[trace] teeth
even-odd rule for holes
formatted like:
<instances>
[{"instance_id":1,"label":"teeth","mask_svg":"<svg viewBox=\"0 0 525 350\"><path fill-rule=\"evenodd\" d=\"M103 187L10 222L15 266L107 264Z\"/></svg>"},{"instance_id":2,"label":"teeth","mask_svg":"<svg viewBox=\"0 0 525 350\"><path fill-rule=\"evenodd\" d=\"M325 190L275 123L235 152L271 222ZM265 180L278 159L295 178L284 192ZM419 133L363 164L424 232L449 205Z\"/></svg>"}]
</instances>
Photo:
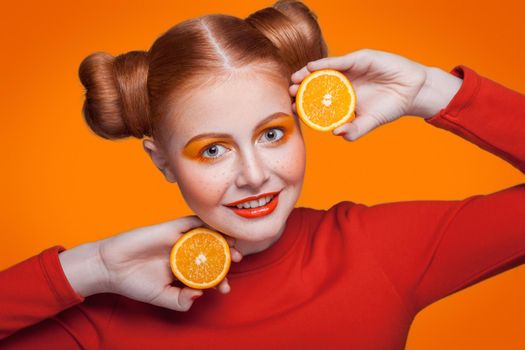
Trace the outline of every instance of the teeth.
<instances>
[{"instance_id":1,"label":"teeth","mask_svg":"<svg viewBox=\"0 0 525 350\"><path fill-rule=\"evenodd\" d=\"M247 202L241 203L236 205L236 207L240 209L245 208L254 208L265 205L269 202L270 202L273 197L273 195L271 195L258 199L259 200L254 200Z\"/></svg>"}]
</instances>

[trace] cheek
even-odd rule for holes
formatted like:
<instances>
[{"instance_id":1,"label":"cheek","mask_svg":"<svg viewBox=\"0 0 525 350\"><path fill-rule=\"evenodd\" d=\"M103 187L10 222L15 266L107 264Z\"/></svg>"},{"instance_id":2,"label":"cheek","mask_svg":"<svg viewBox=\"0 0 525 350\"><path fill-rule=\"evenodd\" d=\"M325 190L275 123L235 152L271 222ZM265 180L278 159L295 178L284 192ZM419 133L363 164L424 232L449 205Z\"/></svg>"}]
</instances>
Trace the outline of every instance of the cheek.
<instances>
[{"instance_id":1,"label":"cheek","mask_svg":"<svg viewBox=\"0 0 525 350\"><path fill-rule=\"evenodd\" d=\"M178 168L178 185L184 198L189 206L196 211L209 206L216 206L221 200L231 181L230 176L231 172L227 171L227 164L218 164L215 166L201 165L192 161L181 164Z\"/></svg>"},{"instance_id":2,"label":"cheek","mask_svg":"<svg viewBox=\"0 0 525 350\"><path fill-rule=\"evenodd\" d=\"M302 137L297 133L284 145L276 149L274 154L269 156L268 164L273 164L272 168L273 168L275 172L289 184L301 183L304 177L305 171L305 162L306 157L305 150L305 146Z\"/></svg>"}]
</instances>

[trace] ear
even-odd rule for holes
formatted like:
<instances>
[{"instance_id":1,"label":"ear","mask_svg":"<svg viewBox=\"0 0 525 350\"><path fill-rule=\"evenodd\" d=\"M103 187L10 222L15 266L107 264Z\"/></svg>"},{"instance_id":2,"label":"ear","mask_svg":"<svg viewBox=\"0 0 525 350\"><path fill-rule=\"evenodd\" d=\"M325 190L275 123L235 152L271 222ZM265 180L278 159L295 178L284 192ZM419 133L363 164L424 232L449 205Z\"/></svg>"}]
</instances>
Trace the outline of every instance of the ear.
<instances>
[{"instance_id":1,"label":"ear","mask_svg":"<svg viewBox=\"0 0 525 350\"><path fill-rule=\"evenodd\" d=\"M167 181L175 183L176 181L175 175L173 173L169 168L169 164L165 155L161 148L157 146L157 145L153 140L145 139L143 142L143 147L146 152L150 157L155 165L163 174Z\"/></svg>"}]
</instances>

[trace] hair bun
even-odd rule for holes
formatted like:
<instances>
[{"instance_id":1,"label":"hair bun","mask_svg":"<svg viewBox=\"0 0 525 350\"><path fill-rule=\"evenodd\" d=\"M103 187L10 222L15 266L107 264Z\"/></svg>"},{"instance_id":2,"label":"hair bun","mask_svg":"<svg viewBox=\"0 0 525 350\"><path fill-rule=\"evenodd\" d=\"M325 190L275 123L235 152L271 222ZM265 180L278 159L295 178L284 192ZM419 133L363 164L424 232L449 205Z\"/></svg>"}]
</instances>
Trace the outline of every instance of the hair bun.
<instances>
[{"instance_id":1,"label":"hair bun","mask_svg":"<svg viewBox=\"0 0 525 350\"><path fill-rule=\"evenodd\" d=\"M314 61L327 55L327 47L323 37L317 20L317 16L302 2L290 0L279 0L272 7L268 7L253 13L245 19L246 22L260 31L277 47L282 58L288 65L292 72L298 70L304 66L310 61Z\"/></svg>"},{"instance_id":2,"label":"hair bun","mask_svg":"<svg viewBox=\"0 0 525 350\"><path fill-rule=\"evenodd\" d=\"M149 110L147 89L148 61L147 53L143 51L131 51L115 57L105 52L96 52L86 57L81 63L79 69L79 77L85 88L85 100L82 110L86 121L90 128L98 135L107 139L116 139L131 136L139 138L150 134L150 128L148 114Z\"/></svg>"}]
</instances>

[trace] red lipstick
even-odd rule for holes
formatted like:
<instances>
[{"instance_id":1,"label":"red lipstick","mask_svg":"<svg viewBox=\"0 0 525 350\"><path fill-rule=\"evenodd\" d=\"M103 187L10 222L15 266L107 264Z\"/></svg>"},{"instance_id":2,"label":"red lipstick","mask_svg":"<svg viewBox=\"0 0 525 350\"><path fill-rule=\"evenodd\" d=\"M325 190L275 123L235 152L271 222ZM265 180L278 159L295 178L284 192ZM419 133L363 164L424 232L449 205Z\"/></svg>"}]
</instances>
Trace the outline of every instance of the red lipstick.
<instances>
[{"instance_id":1,"label":"red lipstick","mask_svg":"<svg viewBox=\"0 0 525 350\"><path fill-rule=\"evenodd\" d=\"M236 205L244 202L253 200L257 200L264 197L274 195L272 196L276 196L280 191L276 192L274 192L264 193L259 195L247 197L243 199L233 202L224 205L229 206L236 206Z\"/></svg>"},{"instance_id":2,"label":"red lipstick","mask_svg":"<svg viewBox=\"0 0 525 350\"><path fill-rule=\"evenodd\" d=\"M255 196L248 197L225 205L226 206L238 215L247 218L254 218L264 216L269 214L274 211L278 203L279 192L274 192L266 193ZM254 208L239 208L235 205L245 202L257 199L272 195L273 197L271 201L264 205Z\"/></svg>"}]
</instances>

